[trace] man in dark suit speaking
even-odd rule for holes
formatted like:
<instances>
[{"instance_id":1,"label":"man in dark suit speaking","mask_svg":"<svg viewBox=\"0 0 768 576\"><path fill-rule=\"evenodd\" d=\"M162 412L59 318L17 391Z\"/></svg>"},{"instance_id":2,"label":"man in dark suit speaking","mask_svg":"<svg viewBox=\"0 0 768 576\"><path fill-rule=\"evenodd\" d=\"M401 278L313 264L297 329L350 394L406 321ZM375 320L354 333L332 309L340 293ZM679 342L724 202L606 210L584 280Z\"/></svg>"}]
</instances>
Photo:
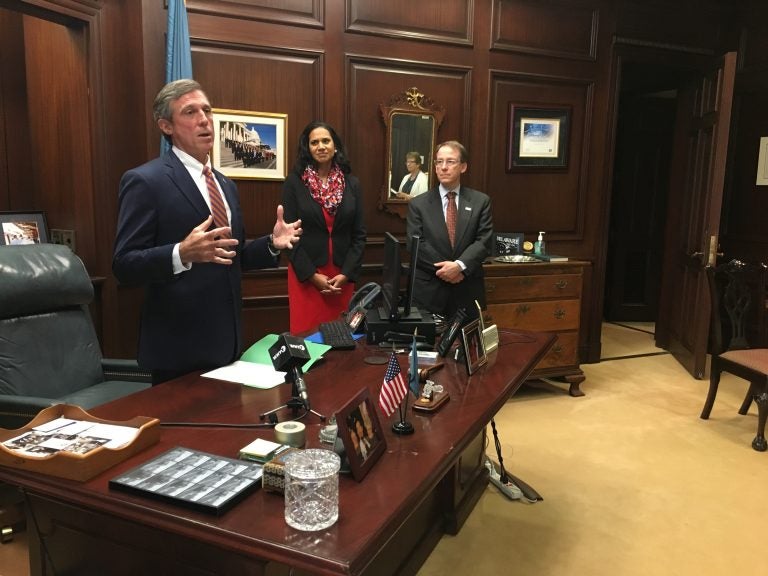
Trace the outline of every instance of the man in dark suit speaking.
<instances>
[{"instance_id":1,"label":"man in dark suit speaking","mask_svg":"<svg viewBox=\"0 0 768 576\"><path fill-rule=\"evenodd\" d=\"M492 219L490 198L485 194L460 184L461 175L467 170L467 151L458 141L447 141L437 146L434 163L439 186L412 199L409 205L407 224L408 242L417 234L421 237L418 255L414 301L420 308L449 317L459 308L465 308L469 318L476 317L475 299L485 307L483 262L490 252L492 239Z\"/></svg>"},{"instance_id":2,"label":"man in dark suit speaking","mask_svg":"<svg viewBox=\"0 0 768 576\"><path fill-rule=\"evenodd\" d=\"M301 234L300 222L284 223L282 206L277 206L277 218L272 233L247 243L236 185L221 173L212 170L209 154L215 139L211 105L199 84L192 80L178 80L163 87L155 98L152 115L172 149L162 156L125 173L120 182L118 224L113 260L113 272L120 283L145 286L146 291L141 323L138 358L140 366L152 372L154 384L197 370L205 370L232 363L241 353L241 270L274 267L281 249L290 249Z\"/></svg>"}]
</instances>

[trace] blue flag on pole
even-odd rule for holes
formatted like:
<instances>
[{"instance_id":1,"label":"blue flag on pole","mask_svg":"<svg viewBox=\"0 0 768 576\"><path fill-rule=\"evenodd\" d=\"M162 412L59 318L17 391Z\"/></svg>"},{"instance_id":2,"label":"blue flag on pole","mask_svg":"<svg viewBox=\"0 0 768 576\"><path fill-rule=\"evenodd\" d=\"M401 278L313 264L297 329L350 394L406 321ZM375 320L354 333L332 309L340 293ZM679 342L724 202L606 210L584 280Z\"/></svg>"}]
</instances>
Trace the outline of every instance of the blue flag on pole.
<instances>
[{"instance_id":1,"label":"blue flag on pole","mask_svg":"<svg viewBox=\"0 0 768 576\"><path fill-rule=\"evenodd\" d=\"M409 387L412 393L418 398L420 393L419 379L418 374L418 358L417 353L416 332L414 332L411 354L409 376Z\"/></svg>"},{"instance_id":2,"label":"blue flag on pole","mask_svg":"<svg viewBox=\"0 0 768 576\"><path fill-rule=\"evenodd\" d=\"M168 0L167 36L166 47L166 83L176 80L193 77L192 68L190 40L185 0ZM161 142L161 155L171 148L164 137Z\"/></svg>"}]
</instances>

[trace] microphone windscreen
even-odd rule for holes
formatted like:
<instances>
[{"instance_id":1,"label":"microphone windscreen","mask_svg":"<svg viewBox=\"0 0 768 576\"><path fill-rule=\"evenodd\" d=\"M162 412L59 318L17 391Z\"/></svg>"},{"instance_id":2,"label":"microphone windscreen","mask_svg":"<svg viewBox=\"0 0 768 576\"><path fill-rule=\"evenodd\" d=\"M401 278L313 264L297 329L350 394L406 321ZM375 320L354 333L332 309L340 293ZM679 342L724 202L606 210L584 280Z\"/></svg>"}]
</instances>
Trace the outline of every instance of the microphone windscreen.
<instances>
[{"instance_id":1,"label":"microphone windscreen","mask_svg":"<svg viewBox=\"0 0 768 576\"><path fill-rule=\"evenodd\" d=\"M280 335L275 343L269 349L270 357L274 368L279 371L289 371L295 367L302 367L310 357L305 341L301 338L284 333Z\"/></svg>"}]
</instances>

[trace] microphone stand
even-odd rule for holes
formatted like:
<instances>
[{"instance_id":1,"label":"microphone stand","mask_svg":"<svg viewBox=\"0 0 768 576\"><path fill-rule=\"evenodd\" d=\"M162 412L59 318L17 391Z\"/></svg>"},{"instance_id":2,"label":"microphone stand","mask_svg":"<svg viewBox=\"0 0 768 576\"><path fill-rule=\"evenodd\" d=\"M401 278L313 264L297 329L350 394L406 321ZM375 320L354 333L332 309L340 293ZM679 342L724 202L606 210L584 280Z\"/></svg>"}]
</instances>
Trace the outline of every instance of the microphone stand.
<instances>
[{"instance_id":1,"label":"microphone stand","mask_svg":"<svg viewBox=\"0 0 768 576\"><path fill-rule=\"evenodd\" d=\"M259 419L264 420L269 416L270 422L277 423L277 418L275 413L282 409L287 408L291 410L294 419L296 419L299 409L304 409L304 413L302 417L309 413L315 414L322 422L326 422L326 416L314 410L307 407L299 395L297 385L295 378L290 378L292 386L292 396L286 403L261 414Z\"/></svg>"},{"instance_id":2,"label":"microphone stand","mask_svg":"<svg viewBox=\"0 0 768 576\"><path fill-rule=\"evenodd\" d=\"M409 381L405 399L405 408L403 408L402 401L398 407L399 421L394 423L391 428L394 433L400 435L408 435L413 434L415 430L411 422L406 420L408 412L408 403L409 397L412 391L410 387L411 383L411 378L416 378L418 383L418 367L416 357L416 332L414 332L410 357L410 361L412 364L409 369ZM394 343L393 341L393 354L394 352Z\"/></svg>"}]
</instances>

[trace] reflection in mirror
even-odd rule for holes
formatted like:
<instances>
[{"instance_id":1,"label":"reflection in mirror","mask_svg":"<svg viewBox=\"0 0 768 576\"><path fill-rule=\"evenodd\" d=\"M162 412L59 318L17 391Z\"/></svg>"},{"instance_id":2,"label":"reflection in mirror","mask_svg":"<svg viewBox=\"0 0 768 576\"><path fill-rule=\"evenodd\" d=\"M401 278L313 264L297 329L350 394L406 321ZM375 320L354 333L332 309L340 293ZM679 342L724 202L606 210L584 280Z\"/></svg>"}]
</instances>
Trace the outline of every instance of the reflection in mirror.
<instances>
[{"instance_id":1,"label":"reflection in mirror","mask_svg":"<svg viewBox=\"0 0 768 576\"><path fill-rule=\"evenodd\" d=\"M432 168L434 146L436 142L437 132L444 115L444 110L413 86L402 93L394 95L388 103L380 106L382 117L386 126L387 150L385 170L386 178L379 207L404 217L407 203L412 197L425 192L434 182L434 172Z\"/></svg>"},{"instance_id":2,"label":"reflection in mirror","mask_svg":"<svg viewBox=\"0 0 768 576\"><path fill-rule=\"evenodd\" d=\"M390 164L391 170L389 176L390 199L407 201L412 197L424 192L429 188L432 172L432 154L434 126L434 117L429 115L396 112L391 115L391 147Z\"/></svg>"}]
</instances>

